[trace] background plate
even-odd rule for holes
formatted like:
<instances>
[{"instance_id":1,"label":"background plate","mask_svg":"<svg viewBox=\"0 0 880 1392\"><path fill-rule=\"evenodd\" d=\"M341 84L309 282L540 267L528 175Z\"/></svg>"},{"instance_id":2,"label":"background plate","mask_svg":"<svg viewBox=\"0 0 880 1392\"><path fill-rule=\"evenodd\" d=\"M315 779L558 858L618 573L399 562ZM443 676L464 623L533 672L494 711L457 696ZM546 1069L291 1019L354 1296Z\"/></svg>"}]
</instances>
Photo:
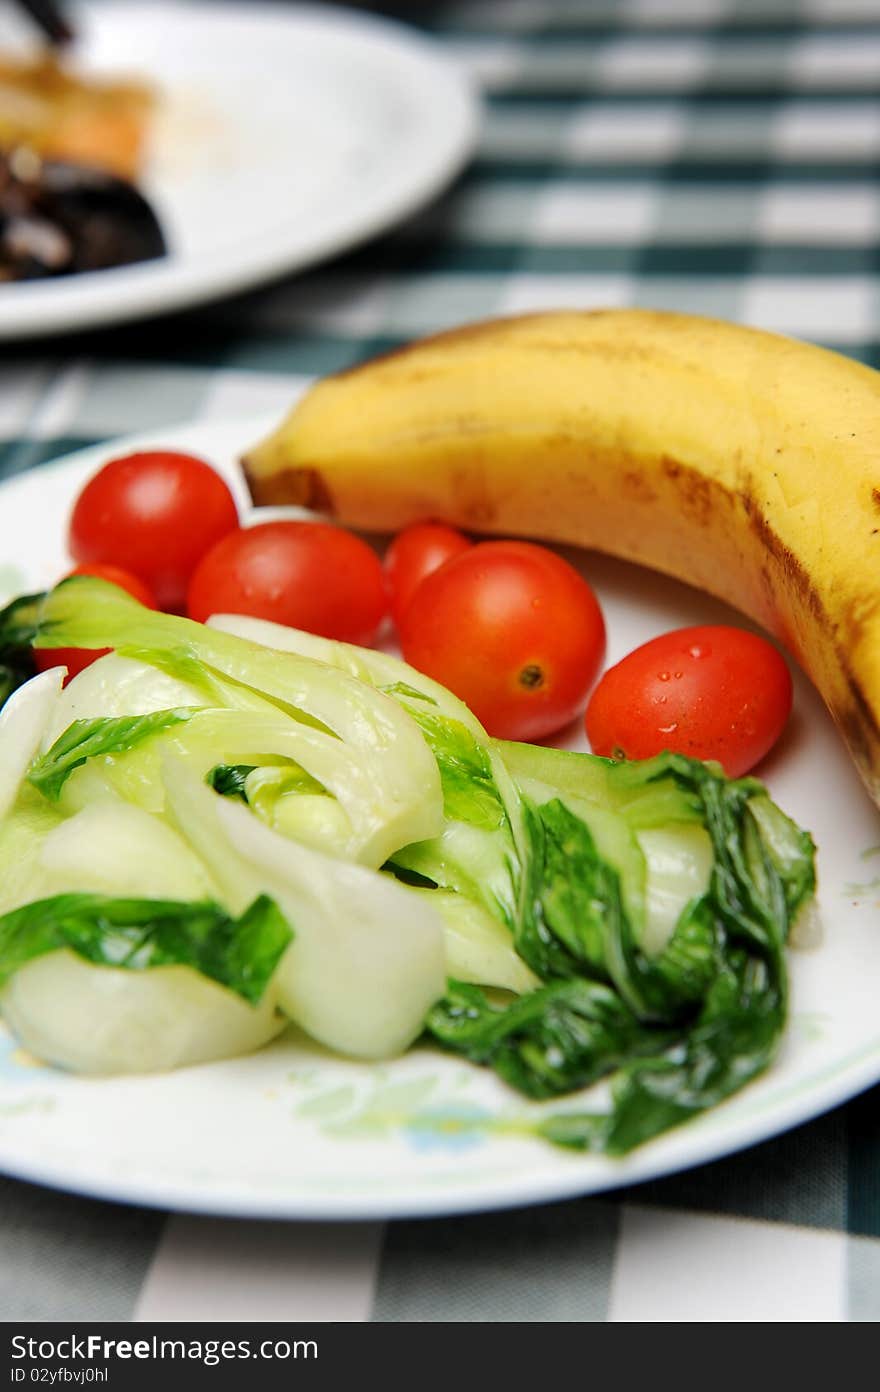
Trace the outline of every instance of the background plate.
<instances>
[{"instance_id":1,"label":"background plate","mask_svg":"<svg viewBox=\"0 0 880 1392\"><path fill-rule=\"evenodd\" d=\"M142 183L162 222L171 251L162 261L83 275L0 287L0 340L83 329L179 309L228 294L327 258L389 227L437 194L465 162L476 136L477 104L463 76L430 42L402 26L359 13L295 6L172 4L107 1L73 8L82 37L76 51L78 65L86 72L143 76L155 83L162 96L153 160Z\"/></svg>"},{"instance_id":2,"label":"background plate","mask_svg":"<svg viewBox=\"0 0 880 1392\"><path fill-rule=\"evenodd\" d=\"M729 1102L620 1161L570 1154L517 1134L517 1121L535 1109L485 1071L421 1046L387 1066L347 1063L299 1037L286 1037L255 1056L150 1078L84 1080L33 1064L7 1035L0 1043L0 1169L11 1175L108 1198L192 1211L288 1218L380 1218L482 1210L580 1195L664 1174L727 1154L808 1119L880 1079L880 1023L875 1009L880 956L877 912L880 883L880 824L823 706L807 681L796 674L795 716L781 744L760 770L782 807L813 832L818 845L823 937L817 947L791 953L792 1017L781 1054L771 1070ZM2 581L6 594L53 583L65 569L64 539L68 509L87 475L123 446L101 446L13 479L0 488L3 531ZM597 588L609 624L609 662L658 632L689 623L744 621L702 594L633 566L567 551ZM234 460L277 422L252 420L169 429L124 442L125 449L147 444L195 451L222 467L245 498ZM558 742L583 748L578 728Z\"/></svg>"}]
</instances>

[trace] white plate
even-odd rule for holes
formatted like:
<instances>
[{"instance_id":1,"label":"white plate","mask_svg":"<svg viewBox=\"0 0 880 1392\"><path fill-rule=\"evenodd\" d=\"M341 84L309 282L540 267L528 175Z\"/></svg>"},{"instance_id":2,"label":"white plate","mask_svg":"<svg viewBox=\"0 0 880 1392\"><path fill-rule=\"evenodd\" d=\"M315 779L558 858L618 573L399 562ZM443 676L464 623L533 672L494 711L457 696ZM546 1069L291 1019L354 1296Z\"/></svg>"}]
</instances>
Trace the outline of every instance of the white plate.
<instances>
[{"instance_id":1,"label":"white plate","mask_svg":"<svg viewBox=\"0 0 880 1392\"><path fill-rule=\"evenodd\" d=\"M82 37L76 60L90 73L143 75L160 89L162 102L151 165L142 183L165 229L171 254L156 262L52 280L0 287L0 340L75 330L171 311L242 290L274 276L304 268L386 229L436 195L465 162L475 139L478 106L461 73L426 38L392 22L338 9L289 6L142 3L126 1L77 9Z\"/></svg>"},{"instance_id":2,"label":"white plate","mask_svg":"<svg viewBox=\"0 0 880 1392\"><path fill-rule=\"evenodd\" d=\"M788 734L762 771L781 806L814 832L818 845L824 940L812 950L791 953L792 997L790 1025L779 1058L767 1074L724 1105L618 1161L572 1154L515 1134L511 1126L531 1108L490 1073L422 1046L385 1067L345 1062L299 1038L287 1038L248 1058L147 1078L87 1081L42 1067L21 1056L9 1036L0 1050L0 1169L15 1176L104 1197L191 1211L293 1218L367 1218L480 1210L580 1195L663 1175L749 1145L808 1119L880 1079L880 1026L876 1003L880 963L877 907L880 891L880 823L816 694L805 680L796 676L796 713ZM2 583L6 593L51 584L65 569L64 538L68 508L86 476L114 452L104 445L14 479L0 488L3 529ZM611 661L658 632L690 622L742 621L706 596L633 566L571 552L597 587L608 621ZM125 443L162 445L199 452L229 473L244 497L234 460L275 422L262 419L170 429Z\"/></svg>"}]
</instances>

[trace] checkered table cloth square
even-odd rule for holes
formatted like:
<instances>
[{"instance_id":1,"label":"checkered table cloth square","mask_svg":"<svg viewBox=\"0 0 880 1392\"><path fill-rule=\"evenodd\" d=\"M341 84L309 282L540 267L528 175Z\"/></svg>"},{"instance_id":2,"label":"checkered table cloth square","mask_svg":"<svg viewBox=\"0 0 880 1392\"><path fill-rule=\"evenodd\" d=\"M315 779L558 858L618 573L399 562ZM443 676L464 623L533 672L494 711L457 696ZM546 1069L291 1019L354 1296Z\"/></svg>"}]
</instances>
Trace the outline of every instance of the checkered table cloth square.
<instances>
[{"instance_id":1,"label":"checkered table cloth square","mask_svg":"<svg viewBox=\"0 0 880 1392\"><path fill-rule=\"evenodd\" d=\"M84 443L182 421L286 409L294 384L463 320L541 307L639 304L715 315L811 339L880 367L880 94L880 12L874 0L476 0L412 8L412 17L471 72L485 93L485 117L477 157L452 190L411 222L327 267L182 317L66 340L0 348L0 476L10 476ZM710 1320L875 1320L880 1318L880 1089L812 1123L728 1160L611 1196L495 1215L381 1225L260 1224L166 1216L0 1181L0 1311L5 1319L333 1319L393 1321Z\"/></svg>"}]
</instances>

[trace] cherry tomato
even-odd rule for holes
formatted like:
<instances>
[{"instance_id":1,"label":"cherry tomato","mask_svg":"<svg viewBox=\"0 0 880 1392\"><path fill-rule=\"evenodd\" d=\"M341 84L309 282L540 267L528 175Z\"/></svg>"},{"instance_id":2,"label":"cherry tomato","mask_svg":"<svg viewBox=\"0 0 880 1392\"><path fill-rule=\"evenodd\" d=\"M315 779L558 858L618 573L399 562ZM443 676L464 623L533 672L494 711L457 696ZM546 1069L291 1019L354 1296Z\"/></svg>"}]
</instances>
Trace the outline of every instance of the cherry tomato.
<instances>
[{"instance_id":1,"label":"cherry tomato","mask_svg":"<svg viewBox=\"0 0 880 1392\"><path fill-rule=\"evenodd\" d=\"M97 649L56 648L52 649L34 649L33 654L35 665L40 672L62 664L68 668L65 684L94 661L108 653L112 649ZM79 566L69 572L69 576L86 575L95 576L117 585L146 607L153 609L158 607L155 598L145 584L137 577L116 566L110 565L93 564Z\"/></svg>"},{"instance_id":2,"label":"cherry tomato","mask_svg":"<svg viewBox=\"0 0 880 1392\"><path fill-rule=\"evenodd\" d=\"M371 642L386 611L385 583L380 561L368 545L350 532L326 523L277 520L237 531L218 542L200 563L189 586L188 611L191 617L202 622L214 613L229 612L260 617L327 637L367 646Z\"/></svg>"},{"instance_id":3,"label":"cherry tomato","mask_svg":"<svg viewBox=\"0 0 880 1392\"><path fill-rule=\"evenodd\" d=\"M461 532L443 523L431 522L419 522L404 529L391 541L385 556L384 567L389 586L391 615L396 625L400 623L404 611L422 580L448 560L468 549L472 544Z\"/></svg>"},{"instance_id":4,"label":"cherry tomato","mask_svg":"<svg viewBox=\"0 0 880 1392\"><path fill-rule=\"evenodd\" d=\"M604 654L605 630L600 608L590 587L566 561L544 547L524 542L501 541L479 543L452 559L422 581L405 611L399 632L404 656L413 666L447 686L467 704L492 736L529 741L547 736L569 722L583 706Z\"/></svg>"},{"instance_id":5,"label":"cherry tomato","mask_svg":"<svg viewBox=\"0 0 880 1392\"><path fill-rule=\"evenodd\" d=\"M111 460L86 484L75 505L69 526L69 549L76 562L118 564L139 577L152 589L162 609L183 610L189 580L200 559L220 538L238 527L237 507L227 484L207 463L193 456L170 451L148 451Z\"/></svg>"},{"instance_id":6,"label":"cherry tomato","mask_svg":"<svg viewBox=\"0 0 880 1392\"><path fill-rule=\"evenodd\" d=\"M792 705L792 681L783 657L769 642L744 630L727 626L696 626L673 631L643 644L606 672L591 697L586 714L586 731L595 753L612 757L646 758L665 750L719 762L729 776L740 776L753 767L773 746L786 724Z\"/></svg>"}]
</instances>

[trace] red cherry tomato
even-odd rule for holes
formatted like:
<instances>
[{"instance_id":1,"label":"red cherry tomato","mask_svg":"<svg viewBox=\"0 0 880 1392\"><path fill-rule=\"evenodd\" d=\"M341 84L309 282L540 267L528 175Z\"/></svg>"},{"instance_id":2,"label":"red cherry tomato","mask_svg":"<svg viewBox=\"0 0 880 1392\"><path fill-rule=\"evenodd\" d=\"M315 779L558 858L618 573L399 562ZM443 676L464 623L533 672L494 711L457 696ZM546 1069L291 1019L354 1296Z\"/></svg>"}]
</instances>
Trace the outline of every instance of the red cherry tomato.
<instances>
[{"instance_id":1,"label":"red cherry tomato","mask_svg":"<svg viewBox=\"0 0 880 1392\"><path fill-rule=\"evenodd\" d=\"M600 608L590 587L566 561L543 547L523 542L501 541L476 544L422 580L405 611L400 628L403 655L415 668L440 681L466 702L491 735L529 741L547 736L569 722L582 708L604 654L605 630Z\"/></svg>"},{"instance_id":2,"label":"red cherry tomato","mask_svg":"<svg viewBox=\"0 0 880 1392\"><path fill-rule=\"evenodd\" d=\"M646 642L605 673L590 699L586 714L586 732L595 753L611 757L646 758L665 750L719 762L729 776L740 776L753 767L773 746L786 724L792 705L792 684L788 667L779 652L765 640L746 631L728 626L695 626L674 631Z\"/></svg>"},{"instance_id":3,"label":"red cherry tomato","mask_svg":"<svg viewBox=\"0 0 880 1392\"><path fill-rule=\"evenodd\" d=\"M448 560L468 549L472 544L461 532L443 523L420 522L403 529L391 542L385 556L384 567L389 586L391 614L395 624L399 625L404 611L422 580Z\"/></svg>"},{"instance_id":4,"label":"red cherry tomato","mask_svg":"<svg viewBox=\"0 0 880 1392\"><path fill-rule=\"evenodd\" d=\"M69 552L80 563L107 563L124 567L147 583L163 608L180 611L185 603L188 582L199 560L217 541L238 527L237 507L227 484L207 463L193 456L170 451L147 451L111 460L86 485L75 504L69 527Z\"/></svg>"},{"instance_id":5,"label":"red cherry tomato","mask_svg":"<svg viewBox=\"0 0 880 1392\"><path fill-rule=\"evenodd\" d=\"M364 645L370 644L386 612L386 593L381 563L369 546L350 532L326 523L279 520L240 530L224 538L202 559L191 581L188 597L188 614L200 622L221 611L251 615L338 640Z\"/></svg>"},{"instance_id":6,"label":"red cherry tomato","mask_svg":"<svg viewBox=\"0 0 880 1392\"><path fill-rule=\"evenodd\" d=\"M33 654L35 665L40 672L62 664L68 668L65 684L90 664L108 653L112 649L97 649L56 648L52 649L34 649ZM158 607L155 598L145 584L137 577L116 566L95 564L78 566L68 576L86 575L95 576L117 585L146 607L153 609Z\"/></svg>"}]
</instances>

